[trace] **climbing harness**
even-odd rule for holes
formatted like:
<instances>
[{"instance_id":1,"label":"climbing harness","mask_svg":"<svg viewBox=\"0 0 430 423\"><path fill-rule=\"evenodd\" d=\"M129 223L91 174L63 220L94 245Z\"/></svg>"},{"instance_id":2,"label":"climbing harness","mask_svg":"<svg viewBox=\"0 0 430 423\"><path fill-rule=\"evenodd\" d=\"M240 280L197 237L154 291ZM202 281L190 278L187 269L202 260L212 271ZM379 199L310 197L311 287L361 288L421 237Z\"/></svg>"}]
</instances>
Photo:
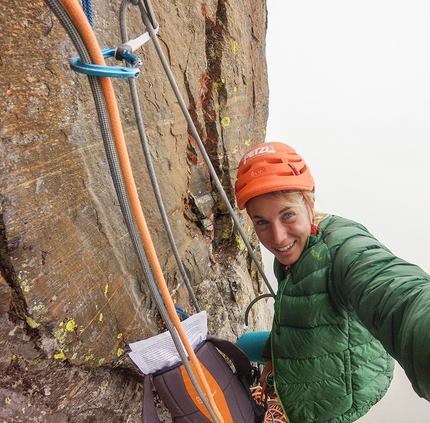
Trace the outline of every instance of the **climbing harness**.
<instances>
[{"instance_id":1,"label":"climbing harness","mask_svg":"<svg viewBox=\"0 0 430 423\"><path fill-rule=\"evenodd\" d=\"M102 51L92 30L93 23L90 1L86 1L85 13L76 0L45 0L64 27L75 46L80 56L71 60L71 66L75 71L87 74L93 95L100 124L103 141L113 182L127 227L152 296L172 338L188 375L192 383L214 422L225 423L212 397L211 391L203 373L199 362L180 324L178 312L169 293L148 229L140 203L126 147L114 91L110 78L128 78L130 86L143 149L160 212L176 259L196 310L199 309L172 237L151 161L136 91L133 80L139 76L140 60L132 53L147 41L152 39L159 56L188 124L189 130L197 143L215 184L233 219L234 223L272 296L274 293L257 259L211 163L174 79L156 35L158 26L149 0L124 0L121 6L121 26L123 45L116 49L106 49ZM127 5L131 3L139 7L147 32L133 40L128 40L125 22ZM127 66L107 66L105 60L112 57L125 61Z\"/></svg>"}]
</instances>

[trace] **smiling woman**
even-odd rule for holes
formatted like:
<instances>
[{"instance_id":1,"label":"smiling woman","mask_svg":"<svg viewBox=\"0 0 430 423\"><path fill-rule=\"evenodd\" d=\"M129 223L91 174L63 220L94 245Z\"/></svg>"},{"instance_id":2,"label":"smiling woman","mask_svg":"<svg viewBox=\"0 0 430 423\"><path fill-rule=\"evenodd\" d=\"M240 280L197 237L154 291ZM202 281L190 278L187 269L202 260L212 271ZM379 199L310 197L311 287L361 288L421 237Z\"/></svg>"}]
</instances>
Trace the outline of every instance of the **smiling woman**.
<instances>
[{"instance_id":1,"label":"smiling woman","mask_svg":"<svg viewBox=\"0 0 430 423\"><path fill-rule=\"evenodd\" d=\"M252 149L244 156L239 165L238 176L235 186L237 201L240 208L246 208L251 218L260 241L282 264L291 265L298 259L304 248L308 237L311 233L315 234L316 230L314 219L314 180L306 164L294 150L286 144L276 142L261 144Z\"/></svg>"},{"instance_id":2,"label":"smiling woman","mask_svg":"<svg viewBox=\"0 0 430 423\"><path fill-rule=\"evenodd\" d=\"M430 137L430 54L430 3L422 0L362 0L358 1L328 0L321 2L316 0L286 1L268 0L268 17L267 56L269 72L270 106L267 139L284 141L294 145L306 159L316 180L317 189L316 208L360 221L381 241L400 257L417 264L429 273L428 247L429 229L425 223L430 205L430 168L428 164L428 141ZM429 423L430 404L416 395L402 369L397 365L394 374L394 379L386 396L361 419L359 423L385 423L400 422ZM272 268L273 256L263 249L267 272Z\"/></svg>"},{"instance_id":3,"label":"smiling woman","mask_svg":"<svg viewBox=\"0 0 430 423\"><path fill-rule=\"evenodd\" d=\"M272 330L261 350L261 358L266 360L261 383L270 372L280 405L292 422L311 423L325 421L336 423L354 422L368 412L385 394L392 380L395 358L404 368L417 394L430 400L430 276L418 267L397 257L373 236L359 223L331 214L315 217L312 193L314 181L304 161L291 147L279 142L271 142L254 146L239 163L235 188L238 205L249 214L260 242L275 256L274 264L275 274L279 284L275 300ZM300 163L303 172L298 171L295 164Z\"/></svg>"}]
</instances>

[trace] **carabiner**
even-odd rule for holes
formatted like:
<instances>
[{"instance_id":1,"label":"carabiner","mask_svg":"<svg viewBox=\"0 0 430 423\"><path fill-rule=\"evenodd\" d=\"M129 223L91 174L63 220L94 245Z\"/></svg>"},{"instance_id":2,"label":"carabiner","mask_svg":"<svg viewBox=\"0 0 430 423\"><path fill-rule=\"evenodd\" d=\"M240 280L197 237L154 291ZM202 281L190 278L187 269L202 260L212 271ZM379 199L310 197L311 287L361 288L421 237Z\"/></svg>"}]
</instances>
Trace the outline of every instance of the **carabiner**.
<instances>
[{"instance_id":1,"label":"carabiner","mask_svg":"<svg viewBox=\"0 0 430 423\"><path fill-rule=\"evenodd\" d=\"M84 63L79 56L70 60L70 67L75 71L79 73L100 77L127 78L137 78L141 71L135 67L111 66L106 66ZM129 53L123 57L127 62L133 66L141 66L141 60ZM106 58L114 57L116 53L116 48L107 48L102 50L103 57Z\"/></svg>"}]
</instances>

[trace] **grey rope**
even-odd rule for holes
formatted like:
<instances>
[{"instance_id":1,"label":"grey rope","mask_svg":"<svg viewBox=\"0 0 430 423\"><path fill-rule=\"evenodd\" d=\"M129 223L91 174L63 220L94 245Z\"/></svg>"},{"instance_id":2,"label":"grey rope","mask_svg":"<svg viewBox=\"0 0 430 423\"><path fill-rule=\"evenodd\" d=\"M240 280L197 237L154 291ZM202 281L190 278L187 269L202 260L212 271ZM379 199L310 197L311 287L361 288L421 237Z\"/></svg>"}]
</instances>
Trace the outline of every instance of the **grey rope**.
<instances>
[{"instance_id":1,"label":"grey rope","mask_svg":"<svg viewBox=\"0 0 430 423\"><path fill-rule=\"evenodd\" d=\"M193 385L209 412L215 423L220 423L200 386L196 378L190 365L189 360L180 338L169 315L162 299L159 293L158 288L153 276L152 270L144 249L131 208L119 164L119 162L110 127L110 123L102 91L98 79L95 77L89 76L90 85L93 92L98 117L100 121L102 135L112 178L114 185L125 221L137 255L143 271L152 297L162 318L165 322L180 357ZM78 31L61 3L57 0L45 0L46 3L57 17L65 29L76 48L82 60L86 63L91 63L91 59Z\"/></svg>"},{"instance_id":2,"label":"grey rope","mask_svg":"<svg viewBox=\"0 0 430 423\"><path fill-rule=\"evenodd\" d=\"M129 78L128 80L140 139L149 175L159 210L171 248L193 304L198 313L200 310L199 306L187 274L179 254L164 205L149 148L145 129L140 106L135 78ZM128 44L128 37L126 21L127 15L127 7L131 0L123 0L120 7L120 25L123 44L123 47ZM143 3L139 2L139 5Z\"/></svg>"},{"instance_id":3,"label":"grey rope","mask_svg":"<svg viewBox=\"0 0 430 423\"><path fill-rule=\"evenodd\" d=\"M155 29L148 14L152 9L147 11L140 1L139 6L141 10L143 21L148 30L167 76L178 101L182 111L186 119L191 133L198 145L201 153L208 168L211 176L229 212L237 230L242 238L246 246L251 257L255 263L271 295L275 298L275 294L267 278L263 269L252 248L233 208L217 175L199 135L182 96L173 75L156 34ZM149 8L150 6L150 0L145 0Z\"/></svg>"}]
</instances>

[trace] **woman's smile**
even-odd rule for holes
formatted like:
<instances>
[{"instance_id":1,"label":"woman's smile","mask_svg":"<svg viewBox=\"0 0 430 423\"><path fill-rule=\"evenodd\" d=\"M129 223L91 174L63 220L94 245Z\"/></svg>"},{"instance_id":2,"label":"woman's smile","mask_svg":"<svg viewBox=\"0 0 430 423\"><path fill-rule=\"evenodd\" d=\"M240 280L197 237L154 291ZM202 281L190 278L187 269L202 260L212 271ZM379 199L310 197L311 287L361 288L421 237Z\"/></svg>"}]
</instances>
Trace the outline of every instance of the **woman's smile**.
<instances>
[{"instance_id":1,"label":"woman's smile","mask_svg":"<svg viewBox=\"0 0 430 423\"><path fill-rule=\"evenodd\" d=\"M277 249L277 250L282 252L287 251L291 249L295 243L295 242L292 243L284 247L280 247L278 248L274 247Z\"/></svg>"}]
</instances>

